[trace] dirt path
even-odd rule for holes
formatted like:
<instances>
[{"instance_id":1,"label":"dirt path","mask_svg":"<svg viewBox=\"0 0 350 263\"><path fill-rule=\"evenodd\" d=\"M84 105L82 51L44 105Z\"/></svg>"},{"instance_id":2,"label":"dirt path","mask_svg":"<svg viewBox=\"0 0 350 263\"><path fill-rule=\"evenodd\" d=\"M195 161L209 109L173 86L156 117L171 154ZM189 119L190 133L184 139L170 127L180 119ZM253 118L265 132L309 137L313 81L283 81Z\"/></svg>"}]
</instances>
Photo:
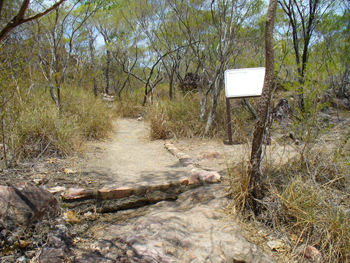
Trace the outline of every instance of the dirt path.
<instances>
[{"instance_id":1,"label":"dirt path","mask_svg":"<svg viewBox=\"0 0 350 263\"><path fill-rule=\"evenodd\" d=\"M76 244L73 248L77 263L103 262L239 262L273 262L273 260L256 246L246 240L240 233L240 226L222 211L230 201L225 192L226 184L222 183L202 186L177 195L177 201L162 201L152 205L110 213L94 215L89 212L80 215L82 224L74 229L77 233ZM188 175L189 171L178 159L165 149L163 141L149 141L147 124L133 119L120 119L117 123L116 132L109 141L102 143L93 143L89 145L88 157L82 161L80 171L88 178L95 178L103 186L114 184L118 186L138 184L143 182L168 181ZM227 167L228 155L236 156L236 160L240 160L244 146L225 146L219 141L188 140L175 142L176 146L192 157L198 167L205 169L218 171L224 178L227 174Z\"/></svg>"},{"instance_id":2,"label":"dirt path","mask_svg":"<svg viewBox=\"0 0 350 263\"><path fill-rule=\"evenodd\" d=\"M106 184L128 185L145 181L149 182L175 179L186 175L186 168L182 166L178 159L169 153L164 147L164 141L150 141L148 138L149 133L148 128L144 122L133 119L119 119L116 124L116 130L112 136L111 140L103 143L92 143L89 147L88 157L82 165L81 172L84 174L94 175L101 178Z\"/></svg>"}]
</instances>

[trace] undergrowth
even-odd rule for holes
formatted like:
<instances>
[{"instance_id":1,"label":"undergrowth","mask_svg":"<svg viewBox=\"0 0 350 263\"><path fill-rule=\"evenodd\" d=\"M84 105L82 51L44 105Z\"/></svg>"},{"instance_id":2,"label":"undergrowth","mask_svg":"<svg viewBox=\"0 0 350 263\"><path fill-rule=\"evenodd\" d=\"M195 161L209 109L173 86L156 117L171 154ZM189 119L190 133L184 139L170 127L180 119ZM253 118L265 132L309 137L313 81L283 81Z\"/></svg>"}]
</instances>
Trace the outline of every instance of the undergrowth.
<instances>
[{"instance_id":1,"label":"undergrowth","mask_svg":"<svg viewBox=\"0 0 350 263\"><path fill-rule=\"evenodd\" d=\"M322 262L350 262L350 201L349 197L350 185L350 153L348 140L349 128L346 122L333 127L325 126L319 121L318 110L313 113L309 123L305 120L302 124L306 128L300 146L288 141L284 134L275 134L272 145L266 147L265 157L262 167L264 198L259 201L260 213L256 216L244 206L249 195L249 180L250 164L245 161L229 166L230 179L231 185L230 190L233 200L231 206L231 212L241 214L245 219L249 218L270 229L270 233L282 240L285 246L285 256L298 262L305 262L300 248L304 246L313 246L319 250L323 256ZM283 153L293 153L288 157ZM295 129L298 123L289 128Z\"/></svg>"},{"instance_id":2,"label":"undergrowth","mask_svg":"<svg viewBox=\"0 0 350 263\"><path fill-rule=\"evenodd\" d=\"M112 116L111 112L101 100L96 98L91 94L83 90L70 88L72 89L62 89L62 109L59 111L47 92L40 91L14 96L13 99L3 111L2 120L3 127L0 137L3 146L4 144L7 151L1 151L2 158L8 165L12 165L23 158L38 158L47 155L53 155L60 156L67 155L80 150L86 140L97 139L101 139L107 136L112 129Z\"/></svg>"},{"instance_id":3,"label":"undergrowth","mask_svg":"<svg viewBox=\"0 0 350 263\"><path fill-rule=\"evenodd\" d=\"M158 101L149 107L149 111L147 113L147 118L150 124L151 131L150 132L151 139L187 138L200 137L204 137L204 133L207 117L200 121L201 108L199 95L198 93L194 93L187 96L180 96L175 100L166 100ZM226 110L223 96L222 96L218 105L215 119L213 127L207 135L206 133L206 137L211 137L222 138L226 137L227 128L226 123ZM207 112L209 112L209 105L207 108Z\"/></svg>"}]
</instances>

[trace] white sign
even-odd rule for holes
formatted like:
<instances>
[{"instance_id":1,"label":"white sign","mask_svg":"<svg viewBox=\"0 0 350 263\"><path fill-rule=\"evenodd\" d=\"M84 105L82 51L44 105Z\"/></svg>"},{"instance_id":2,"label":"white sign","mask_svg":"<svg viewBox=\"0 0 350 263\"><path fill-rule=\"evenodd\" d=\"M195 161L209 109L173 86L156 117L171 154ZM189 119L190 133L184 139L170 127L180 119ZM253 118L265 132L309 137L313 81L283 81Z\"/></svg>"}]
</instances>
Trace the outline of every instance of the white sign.
<instances>
[{"instance_id":1,"label":"white sign","mask_svg":"<svg viewBox=\"0 0 350 263\"><path fill-rule=\"evenodd\" d=\"M264 82L265 72L265 68L262 67L258 68L251 68L235 69L225 70L225 92L227 98L244 97L250 97L261 96L263 86Z\"/></svg>"}]
</instances>

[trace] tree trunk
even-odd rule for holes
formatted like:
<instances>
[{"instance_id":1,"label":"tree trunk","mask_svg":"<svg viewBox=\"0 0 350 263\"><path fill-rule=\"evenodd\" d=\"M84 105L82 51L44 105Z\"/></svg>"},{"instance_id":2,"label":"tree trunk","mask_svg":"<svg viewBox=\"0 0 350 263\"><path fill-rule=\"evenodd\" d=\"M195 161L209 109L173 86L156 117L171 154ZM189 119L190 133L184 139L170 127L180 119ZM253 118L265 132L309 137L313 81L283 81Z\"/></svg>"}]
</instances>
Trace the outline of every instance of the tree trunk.
<instances>
[{"instance_id":1,"label":"tree trunk","mask_svg":"<svg viewBox=\"0 0 350 263\"><path fill-rule=\"evenodd\" d=\"M94 41L92 34L93 33L89 33L91 34L89 40L89 46L91 58L91 65L93 81L93 91L95 96L97 97L98 95L98 90L96 78L95 71L96 71L95 62L95 52L93 43Z\"/></svg>"},{"instance_id":2,"label":"tree trunk","mask_svg":"<svg viewBox=\"0 0 350 263\"><path fill-rule=\"evenodd\" d=\"M277 4L277 0L270 0L267 16L266 25L265 41L266 55L266 70L264 84L258 108L258 116L255 128L252 146L251 158L250 160L251 164L250 179L250 199L249 201L256 215L260 213L257 201L263 198L262 176L261 169L262 148L266 127L273 88L274 62L273 39L274 20L275 18Z\"/></svg>"},{"instance_id":3,"label":"tree trunk","mask_svg":"<svg viewBox=\"0 0 350 263\"><path fill-rule=\"evenodd\" d=\"M108 94L109 94L110 78L109 74L110 70L111 54L111 53L107 48L106 55L106 65L105 74L106 82L105 93Z\"/></svg>"},{"instance_id":4,"label":"tree trunk","mask_svg":"<svg viewBox=\"0 0 350 263\"><path fill-rule=\"evenodd\" d=\"M209 135L208 134L213 124L216 113L216 110L220 93L222 89L223 83L221 75L219 75L215 82L215 84L212 96L212 102L206 125L205 130L205 135Z\"/></svg>"}]
</instances>

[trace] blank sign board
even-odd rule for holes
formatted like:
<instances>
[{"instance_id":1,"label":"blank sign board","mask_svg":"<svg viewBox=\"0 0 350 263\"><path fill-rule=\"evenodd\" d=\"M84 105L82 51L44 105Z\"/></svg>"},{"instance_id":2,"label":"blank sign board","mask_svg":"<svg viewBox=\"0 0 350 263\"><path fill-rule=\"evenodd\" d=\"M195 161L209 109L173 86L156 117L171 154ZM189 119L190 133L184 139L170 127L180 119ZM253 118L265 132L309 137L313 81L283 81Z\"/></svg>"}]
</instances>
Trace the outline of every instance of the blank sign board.
<instances>
[{"instance_id":1,"label":"blank sign board","mask_svg":"<svg viewBox=\"0 0 350 263\"><path fill-rule=\"evenodd\" d=\"M264 82L265 72L265 68L262 67L258 68L253 68L235 69L225 70L225 92L227 98L244 97L253 97L261 95Z\"/></svg>"}]
</instances>

